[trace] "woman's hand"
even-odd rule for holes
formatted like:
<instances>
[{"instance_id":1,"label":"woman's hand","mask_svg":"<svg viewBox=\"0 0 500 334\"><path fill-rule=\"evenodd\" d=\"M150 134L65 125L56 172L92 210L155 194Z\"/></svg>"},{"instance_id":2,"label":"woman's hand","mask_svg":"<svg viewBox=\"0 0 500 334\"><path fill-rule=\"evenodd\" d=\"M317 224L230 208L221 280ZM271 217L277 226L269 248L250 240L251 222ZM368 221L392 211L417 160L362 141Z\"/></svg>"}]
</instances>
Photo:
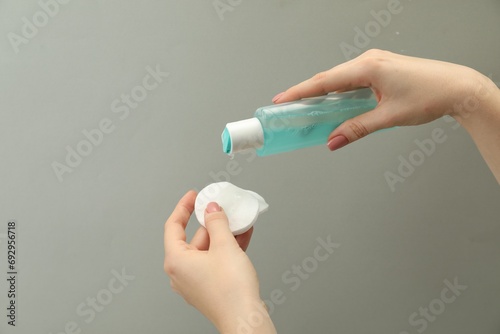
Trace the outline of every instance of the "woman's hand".
<instances>
[{"instance_id":1,"label":"woman's hand","mask_svg":"<svg viewBox=\"0 0 500 334\"><path fill-rule=\"evenodd\" d=\"M244 251L249 243L254 228L241 235L234 237L230 230L227 218L222 208L216 203L208 203L205 215L206 229L202 227L198 229L190 243L186 242L185 228L193 211L196 195L195 191L190 191L180 200L175 209L165 224L165 259L164 268L171 280L171 288L178 293L189 303L211 320L221 333L236 333L248 326L248 316L261 319L261 323L251 328L254 333L275 333L274 327L260 298L258 278L255 270L250 260Z\"/></svg>"},{"instance_id":2,"label":"woman's hand","mask_svg":"<svg viewBox=\"0 0 500 334\"><path fill-rule=\"evenodd\" d=\"M418 125L432 121L447 114L460 117L460 108L454 106L468 96L482 93L497 88L490 80L474 70L464 66L433 60L405 56L379 50L369 50L357 58L320 73L276 96L272 102L281 103L326 94L330 92L341 92L363 87L370 87L374 92L379 102L377 108L345 122L331 133L329 140L330 149L336 149L355 141L375 131L396 126Z\"/></svg>"},{"instance_id":3,"label":"woman's hand","mask_svg":"<svg viewBox=\"0 0 500 334\"><path fill-rule=\"evenodd\" d=\"M430 122L445 115L450 115L460 122L472 137L497 180L500 184L500 92L497 86L487 77L468 67L440 61L405 56L378 50L369 50L357 58L320 73L274 97L272 102L281 103L326 94L330 92L341 92L363 87L370 87L374 92L378 101L377 107L373 110L346 121L334 130L328 137L327 145L332 151L340 148L378 130L398 126L418 125Z\"/></svg>"}]
</instances>

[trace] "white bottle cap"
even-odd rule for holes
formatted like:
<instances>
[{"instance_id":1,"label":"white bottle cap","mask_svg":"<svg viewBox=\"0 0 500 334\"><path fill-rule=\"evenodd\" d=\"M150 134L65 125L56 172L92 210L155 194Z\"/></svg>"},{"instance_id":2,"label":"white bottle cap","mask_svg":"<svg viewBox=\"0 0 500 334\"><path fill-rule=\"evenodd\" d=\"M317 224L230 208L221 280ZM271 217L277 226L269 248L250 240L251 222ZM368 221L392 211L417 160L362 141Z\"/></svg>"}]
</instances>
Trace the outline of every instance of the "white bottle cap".
<instances>
[{"instance_id":1,"label":"white bottle cap","mask_svg":"<svg viewBox=\"0 0 500 334\"><path fill-rule=\"evenodd\" d=\"M231 154L243 151L249 149L257 149L263 146L264 142L264 135L261 123L256 117L235 122L227 123L221 137L222 139L224 153Z\"/></svg>"}]
</instances>

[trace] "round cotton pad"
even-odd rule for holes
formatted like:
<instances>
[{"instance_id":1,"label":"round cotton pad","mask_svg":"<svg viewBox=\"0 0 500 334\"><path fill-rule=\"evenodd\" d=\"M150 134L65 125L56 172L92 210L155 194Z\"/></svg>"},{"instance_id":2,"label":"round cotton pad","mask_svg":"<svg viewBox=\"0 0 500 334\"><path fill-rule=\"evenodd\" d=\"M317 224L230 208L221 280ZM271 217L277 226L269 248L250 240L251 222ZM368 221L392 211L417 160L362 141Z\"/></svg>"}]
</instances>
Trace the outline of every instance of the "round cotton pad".
<instances>
[{"instance_id":1,"label":"round cotton pad","mask_svg":"<svg viewBox=\"0 0 500 334\"><path fill-rule=\"evenodd\" d=\"M260 195L254 192L240 188L228 182L219 182L210 184L200 191L196 199L195 206L195 215L202 226L205 226L204 216L206 207L210 202L216 202L222 207L228 218L230 229L234 235L239 235L249 230L257 220L258 215L268 209L268 205Z\"/></svg>"}]
</instances>

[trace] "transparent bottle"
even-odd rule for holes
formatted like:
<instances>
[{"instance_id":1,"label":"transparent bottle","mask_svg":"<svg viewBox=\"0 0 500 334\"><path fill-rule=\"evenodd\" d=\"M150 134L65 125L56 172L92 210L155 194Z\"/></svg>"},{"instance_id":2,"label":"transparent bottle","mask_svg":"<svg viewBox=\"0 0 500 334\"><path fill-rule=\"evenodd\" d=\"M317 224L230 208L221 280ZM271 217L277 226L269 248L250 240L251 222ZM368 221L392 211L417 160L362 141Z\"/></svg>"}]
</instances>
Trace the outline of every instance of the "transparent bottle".
<instances>
[{"instance_id":1,"label":"transparent bottle","mask_svg":"<svg viewBox=\"0 0 500 334\"><path fill-rule=\"evenodd\" d=\"M223 151L229 155L250 149L255 149L258 156L264 156L286 152L308 147L325 144L330 133L344 121L371 110L377 106L377 101L371 89L365 88L342 93L331 93L324 96L304 99L297 101L263 107L256 110L253 118L227 124L222 134Z\"/></svg>"}]
</instances>

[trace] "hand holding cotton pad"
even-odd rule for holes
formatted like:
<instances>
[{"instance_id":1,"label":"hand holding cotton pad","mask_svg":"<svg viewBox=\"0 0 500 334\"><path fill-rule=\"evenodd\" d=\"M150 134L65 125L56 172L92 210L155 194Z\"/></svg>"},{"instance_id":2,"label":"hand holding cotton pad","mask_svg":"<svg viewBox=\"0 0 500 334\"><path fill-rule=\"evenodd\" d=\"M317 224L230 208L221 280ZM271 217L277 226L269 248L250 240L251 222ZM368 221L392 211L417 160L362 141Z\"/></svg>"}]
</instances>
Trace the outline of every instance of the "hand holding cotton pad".
<instances>
[{"instance_id":1,"label":"hand holding cotton pad","mask_svg":"<svg viewBox=\"0 0 500 334\"><path fill-rule=\"evenodd\" d=\"M240 188L228 182L220 182L210 184L200 191L196 199L195 206L195 215L202 226L205 226L204 216L206 207L210 202L216 202L223 208L228 218L230 230L234 235L238 235L247 231L253 226L257 219L258 215L268 209L268 205L260 195L254 192Z\"/></svg>"}]
</instances>

